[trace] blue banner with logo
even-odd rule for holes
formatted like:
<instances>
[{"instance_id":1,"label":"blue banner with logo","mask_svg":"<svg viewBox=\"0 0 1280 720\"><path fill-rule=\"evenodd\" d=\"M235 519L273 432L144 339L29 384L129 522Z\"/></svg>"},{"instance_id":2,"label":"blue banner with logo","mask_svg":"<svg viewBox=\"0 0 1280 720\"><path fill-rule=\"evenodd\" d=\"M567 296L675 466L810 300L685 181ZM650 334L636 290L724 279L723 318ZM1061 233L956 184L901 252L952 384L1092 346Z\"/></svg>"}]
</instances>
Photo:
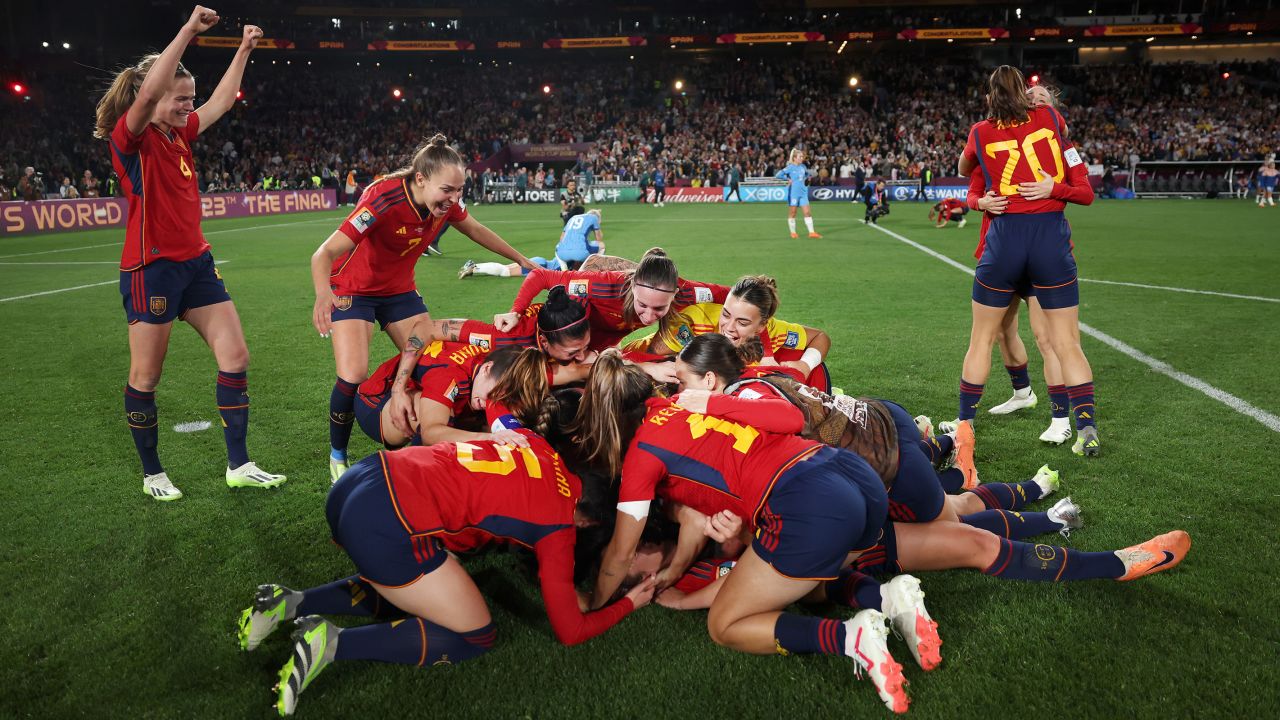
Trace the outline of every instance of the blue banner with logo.
<instances>
[{"instance_id":1,"label":"blue banner with logo","mask_svg":"<svg viewBox=\"0 0 1280 720\"><path fill-rule=\"evenodd\" d=\"M726 202L777 202L782 203L787 201L788 186L784 185L739 185L737 197L729 198L730 189L726 187L722 189Z\"/></svg>"},{"instance_id":2,"label":"blue banner with logo","mask_svg":"<svg viewBox=\"0 0 1280 720\"><path fill-rule=\"evenodd\" d=\"M968 186L960 185L951 186L937 185L924 186L924 198L920 198L920 189L917 184L911 185L892 185L885 188L890 202L896 202L920 200L935 202L945 198L966 199ZM810 201L850 201L863 202L862 197L855 186L820 186L808 188Z\"/></svg>"}]
</instances>

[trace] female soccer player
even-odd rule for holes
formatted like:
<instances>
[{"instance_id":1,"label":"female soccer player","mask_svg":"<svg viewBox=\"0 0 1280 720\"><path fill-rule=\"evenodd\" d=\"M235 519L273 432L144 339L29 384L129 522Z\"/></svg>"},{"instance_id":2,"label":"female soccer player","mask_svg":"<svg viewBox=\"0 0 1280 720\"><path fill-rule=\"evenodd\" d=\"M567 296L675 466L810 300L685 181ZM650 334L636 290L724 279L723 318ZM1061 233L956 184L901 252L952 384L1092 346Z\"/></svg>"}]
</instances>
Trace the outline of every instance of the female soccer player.
<instances>
[{"instance_id":1,"label":"female soccer player","mask_svg":"<svg viewBox=\"0 0 1280 720\"><path fill-rule=\"evenodd\" d=\"M584 459L612 477L621 472L616 523L596 581L592 607L603 606L615 593L627 573L655 497L684 504L710 517L727 508L743 519L757 535L713 605L707 626L716 643L753 654L790 653L845 654L870 675L882 700L894 711L905 711L908 703L901 668L887 650L885 616L879 611L865 610L847 622L782 612L787 606L811 593L821 581L836 579L847 554L873 545L887 514L888 502L881 478L857 455L793 436L768 433L728 421L694 414L654 394L651 378L615 351L605 351L593 366L574 427L577 444L588 454ZM686 569L672 566L658 576L658 589L671 585Z\"/></svg>"},{"instance_id":2,"label":"female soccer player","mask_svg":"<svg viewBox=\"0 0 1280 720\"><path fill-rule=\"evenodd\" d=\"M129 329L130 371L124 394L125 415L144 469L143 492L157 500L173 501L183 494L169 479L158 458L158 415L155 397L175 318L187 321L209 345L218 366L216 397L229 456L225 480L230 487L275 487L286 481L286 476L267 473L250 460L246 446L249 406L247 375L249 356L239 318L200 228L201 213L192 145L198 135L219 120L233 105L248 58L263 33L257 26L245 25L238 51L207 103L194 110L195 80L179 61L191 39L219 23L217 12L198 5L172 42L158 55L150 55L119 73L97 106L95 137L110 141L112 162L129 202L128 222L120 269L120 288Z\"/></svg>"},{"instance_id":3,"label":"female soccer player","mask_svg":"<svg viewBox=\"0 0 1280 720\"><path fill-rule=\"evenodd\" d=\"M815 230L811 214L806 180L815 173L804 165L805 153L800 147L794 147L789 154L789 164L774 176L778 179L788 181L787 199L788 205L788 225L791 239L798 238L795 219L798 208L803 208L804 218L809 238L822 238Z\"/></svg>"},{"instance_id":4,"label":"female soccer player","mask_svg":"<svg viewBox=\"0 0 1280 720\"><path fill-rule=\"evenodd\" d=\"M541 591L554 635L565 645L579 644L599 635L651 600L655 585L649 577L618 601L594 612L582 612L573 580L576 528L596 521L588 506L604 505L593 497L605 493L601 483L586 484L566 468L560 456L541 435L523 427L515 431L528 446L515 447L495 441L455 442L375 454L356 463L330 491L325 511L333 539L352 559L358 574L301 592L278 585L260 585L250 608L242 612L238 635L242 650L254 650L283 622L297 618L292 656L280 670L277 707L281 715L292 715L302 693L333 660L372 660L421 666L456 663L482 655L493 646L498 632L477 586L451 552L473 551L496 542L531 548L537 558ZM530 427L547 434L554 406L521 407L516 396L492 396ZM341 629L320 615L354 615L372 617L381 622Z\"/></svg>"},{"instance_id":5,"label":"female soccer player","mask_svg":"<svg viewBox=\"0 0 1280 720\"><path fill-rule=\"evenodd\" d=\"M661 248L650 248L633 271L565 271L535 270L526 277L513 303L511 312L494 316L494 325L500 332L508 332L518 324L520 316L539 293L557 285L564 285L571 296L582 298L588 304L591 329L590 349L596 351L615 346L627 335L635 330L655 324L671 311L701 302L723 302L730 288L720 285L687 281L679 277L675 264ZM642 367L656 378L667 383L675 380L668 363L647 363Z\"/></svg>"},{"instance_id":6,"label":"female soccer player","mask_svg":"<svg viewBox=\"0 0 1280 720\"><path fill-rule=\"evenodd\" d=\"M701 335L682 350L675 364L681 392L672 400L692 412L714 416L770 432L794 434L859 453L889 485L890 519L912 522L961 521L1006 537L1018 538L1080 527L1079 508L1066 497L1046 513L1018 512L1027 504L1048 496L1059 488L1058 473L1043 466L1032 479L1019 483L966 484L960 478L961 469L949 468L943 475L956 475L947 483L935 473L931 455L950 453L952 437L937 438L938 449L926 453L909 414L897 403L820 395L776 376L757 382L738 382L746 369L738 351L720 334ZM945 495L944 486L949 483L953 491L966 490L958 495Z\"/></svg>"},{"instance_id":7,"label":"female soccer player","mask_svg":"<svg viewBox=\"0 0 1280 720\"><path fill-rule=\"evenodd\" d=\"M1258 202L1259 207L1264 207L1264 201L1271 206L1275 206L1274 195L1277 185L1278 180L1280 180L1280 173L1277 169L1274 161L1268 160L1260 169L1258 175L1259 179Z\"/></svg>"},{"instance_id":8,"label":"female soccer player","mask_svg":"<svg viewBox=\"0 0 1280 720\"><path fill-rule=\"evenodd\" d=\"M739 278L723 303L700 303L673 311L663 318L658 333L636 342L647 352L656 355L669 355L677 353L701 334L719 332L739 347L756 338L761 341L763 363L796 368L808 384L830 392L831 382L823 360L832 346L829 336L821 330L775 318L780 303L776 282L771 276L757 275Z\"/></svg>"},{"instance_id":9,"label":"female soccer player","mask_svg":"<svg viewBox=\"0 0 1280 720\"><path fill-rule=\"evenodd\" d=\"M354 211L311 257L311 272L316 298L313 310L313 325L322 337L332 337L337 377L330 397L330 475L335 481L347 467L346 451L352 427L355 388L368 377L369 349L375 319L399 349L403 348L410 329L419 318L429 318L428 310L416 289L414 270L418 258L450 225L487 249L530 269L535 266L495 233L471 217L460 200L463 189L465 162L439 133L416 149L409 164L367 187Z\"/></svg>"},{"instance_id":10,"label":"female soccer player","mask_svg":"<svg viewBox=\"0 0 1280 720\"><path fill-rule=\"evenodd\" d=\"M1074 148L1061 151L1066 142L1066 125L1057 111L1047 106L1033 106L1022 75L1015 67L1000 66L990 75L987 102L992 117L973 125L958 169L966 174L980 167L988 189L1009 200L1005 213L994 218L984 238L984 251L977 267L973 290L971 339L962 370L958 419L961 425L971 423L990 371L990 352L1017 287L1027 284L1034 288L1048 324L1051 342L1060 362L1079 436L1072 450L1091 457L1100 454L1091 368L1079 344L1077 271L1070 244L1070 228L1062 212L1065 202L1053 195L1069 169L1083 164Z\"/></svg>"},{"instance_id":11,"label":"female soccer player","mask_svg":"<svg viewBox=\"0 0 1280 720\"><path fill-rule=\"evenodd\" d=\"M523 443L502 428L491 432L474 432L454 426L458 419L470 413L483 411L490 397L521 393L526 405L535 405L549 393L546 359L541 352L524 353L521 348L509 347L491 353L478 346L436 341L427 346L409 375L393 390L402 356L396 355L379 366L370 378L358 387L355 408L356 421L369 437L381 443L388 449L396 449L418 439L423 446L443 442L496 440L517 444ZM404 395L406 404L413 409L407 418L393 416L389 400L396 395Z\"/></svg>"},{"instance_id":12,"label":"female soccer player","mask_svg":"<svg viewBox=\"0 0 1280 720\"><path fill-rule=\"evenodd\" d=\"M557 244L553 258L534 257L530 260L537 266L551 270L578 270L590 255L602 254L605 250L601 227L601 210L593 209L583 214L576 214L568 220ZM459 279L478 274L500 277L520 277L528 274L529 270L517 264L477 263L468 259L459 271ZM587 239L594 230L594 240Z\"/></svg>"}]
</instances>

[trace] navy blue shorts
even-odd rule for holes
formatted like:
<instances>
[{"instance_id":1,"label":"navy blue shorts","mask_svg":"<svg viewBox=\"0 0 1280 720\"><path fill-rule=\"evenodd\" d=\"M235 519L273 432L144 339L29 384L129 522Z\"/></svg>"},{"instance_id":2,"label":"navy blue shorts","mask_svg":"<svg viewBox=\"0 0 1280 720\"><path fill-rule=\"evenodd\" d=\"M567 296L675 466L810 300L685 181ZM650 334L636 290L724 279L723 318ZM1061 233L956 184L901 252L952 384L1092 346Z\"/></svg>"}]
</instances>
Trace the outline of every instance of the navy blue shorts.
<instances>
[{"instance_id":1,"label":"navy blue shorts","mask_svg":"<svg viewBox=\"0 0 1280 720\"><path fill-rule=\"evenodd\" d=\"M945 506L946 496L929 456L920 447L920 433L909 413L899 405L891 401L881 400L893 417L898 436L899 454L898 473L888 493L889 503L889 515L892 519L907 522L930 522L941 514Z\"/></svg>"},{"instance_id":2,"label":"navy blue shorts","mask_svg":"<svg viewBox=\"0 0 1280 720\"><path fill-rule=\"evenodd\" d=\"M399 587L409 584L440 567L448 557L446 549L434 536L412 535L399 518L391 499L380 452L356 462L331 488L326 503L326 515L334 542L343 548L355 564L361 577L380 586Z\"/></svg>"},{"instance_id":3,"label":"navy blue shorts","mask_svg":"<svg viewBox=\"0 0 1280 720\"><path fill-rule=\"evenodd\" d=\"M852 567L858 571L871 575L895 575L900 574L904 571L899 562L896 541L895 523L890 520L885 523L874 546L860 555L854 562Z\"/></svg>"},{"instance_id":4,"label":"navy blue shorts","mask_svg":"<svg viewBox=\"0 0 1280 720\"><path fill-rule=\"evenodd\" d=\"M382 422L381 413L392 394L388 392L378 396L370 396L357 392L354 408L356 422L365 434L372 439L380 443L389 450L394 450L410 444L420 444L416 435L410 442L395 446L388 445L382 432Z\"/></svg>"},{"instance_id":5,"label":"navy blue shorts","mask_svg":"<svg viewBox=\"0 0 1280 720\"><path fill-rule=\"evenodd\" d=\"M210 252L206 252L188 261L178 262L163 259L157 260L137 270L120 272L120 290L127 319L130 324L141 322L153 324L165 324L181 318L189 310L231 300Z\"/></svg>"},{"instance_id":6,"label":"navy blue shorts","mask_svg":"<svg viewBox=\"0 0 1280 720\"><path fill-rule=\"evenodd\" d=\"M760 513L757 530L752 546L757 555L782 575L796 579L827 580L837 578L849 552L864 550L874 545L887 516L888 503L882 480L860 456L842 449L824 447L809 458L796 464L779 478Z\"/></svg>"},{"instance_id":7,"label":"navy blue shorts","mask_svg":"<svg viewBox=\"0 0 1280 720\"><path fill-rule=\"evenodd\" d=\"M338 296L338 305L331 314L331 321L349 320L356 319L371 323L377 321L380 329L384 329L389 325L404 319L429 312L422 297L416 290L389 296L362 296L358 295Z\"/></svg>"},{"instance_id":8,"label":"navy blue shorts","mask_svg":"<svg viewBox=\"0 0 1280 720\"><path fill-rule=\"evenodd\" d=\"M1031 286L1044 309L1072 308L1080 303L1076 263L1072 252L1070 226L1062 212L1030 214L1005 214L993 218L986 235L984 251L977 265L972 294L973 301L992 307L1008 307L1019 287Z\"/></svg>"}]
</instances>

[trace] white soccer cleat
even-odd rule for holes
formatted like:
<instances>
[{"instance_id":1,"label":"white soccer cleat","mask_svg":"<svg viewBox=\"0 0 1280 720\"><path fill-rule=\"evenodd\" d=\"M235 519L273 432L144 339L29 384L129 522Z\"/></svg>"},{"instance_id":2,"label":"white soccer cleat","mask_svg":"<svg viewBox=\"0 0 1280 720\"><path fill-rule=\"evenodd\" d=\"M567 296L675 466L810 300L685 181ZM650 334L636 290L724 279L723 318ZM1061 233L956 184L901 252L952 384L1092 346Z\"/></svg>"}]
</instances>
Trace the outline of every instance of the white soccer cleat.
<instances>
[{"instance_id":1,"label":"white soccer cleat","mask_svg":"<svg viewBox=\"0 0 1280 720\"><path fill-rule=\"evenodd\" d=\"M930 417L923 415L919 415L913 419L922 439L928 439L933 436L934 428Z\"/></svg>"},{"instance_id":2,"label":"white soccer cleat","mask_svg":"<svg viewBox=\"0 0 1280 720\"><path fill-rule=\"evenodd\" d=\"M957 227L960 228L964 228L967 223L967 218L962 218L959 222Z\"/></svg>"},{"instance_id":3,"label":"white soccer cleat","mask_svg":"<svg viewBox=\"0 0 1280 720\"><path fill-rule=\"evenodd\" d=\"M869 676L880 698L889 709L896 713L905 713L909 705L909 699L905 690L906 682L902 673L902 666L893 659L887 648L886 641L889 632L885 615L878 610L866 609L845 622L846 631L845 654L854 660L856 673L860 676L864 673Z\"/></svg>"},{"instance_id":4,"label":"white soccer cleat","mask_svg":"<svg viewBox=\"0 0 1280 720\"><path fill-rule=\"evenodd\" d=\"M1071 531L1083 527L1080 507L1072 501L1071 497L1067 496L1061 499L1047 511L1048 519L1063 526L1058 532L1064 537L1069 537Z\"/></svg>"},{"instance_id":5,"label":"white soccer cleat","mask_svg":"<svg viewBox=\"0 0 1280 720\"><path fill-rule=\"evenodd\" d=\"M249 462L237 468L226 470L226 482L229 487L236 488L252 487L259 488L275 488L286 481L287 476L268 473L262 470L253 462Z\"/></svg>"},{"instance_id":6,"label":"white soccer cleat","mask_svg":"<svg viewBox=\"0 0 1280 720\"><path fill-rule=\"evenodd\" d=\"M144 493L159 501L174 501L183 497L183 493L170 481L165 472L144 476Z\"/></svg>"},{"instance_id":7,"label":"white soccer cleat","mask_svg":"<svg viewBox=\"0 0 1280 720\"><path fill-rule=\"evenodd\" d=\"M1049 427L1041 434L1039 439L1044 442L1059 445L1071 439L1073 435L1070 417L1064 417L1060 418L1056 417L1051 420Z\"/></svg>"},{"instance_id":8,"label":"white soccer cleat","mask_svg":"<svg viewBox=\"0 0 1280 720\"><path fill-rule=\"evenodd\" d=\"M917 579L910 575L898 575L881 587L883 613L889 618L898 634L905 640L919 666L926 671L935 669L941 662L940 648L942 643L935 624L924 605L924 594Z\"/></svg>"},{"instance_id":9,"label":"white soccer cleat","mask_svg":"<svg viewBox=\"0 0 1280 720\"><path fill-rule=\"evenodd\" d=\"M1041 491L1040 499L1046 498L1058 490L1060 486L1060 479L1059 472L1051 469L1047 464L1040 467L1032 480L1040 487Z\"/></svg>"},{"instance_id":10,"label":"white soccer cleat","mask_svg":"<svg viewBox=\"0 0 1280 720\"><path fill-rule=\"evenodd\" d=\"M473 260L468 259L463 265L458 272L458 278L463 279L474 274L478 264Z\"/></svg>"},{"instance_id":11,"label":"white soccer cleat","mask_svg":"<svg viewBox=\"0 0 1280 720\"><path fill-rule=\"evenodd\" d=\"M1003 415L1012 413L1019 410L1036 407L1037 402L1037 398L1033 391L1028 388L1028 393L1024 396L1020 396L1016 390L1014 394L1010 399L1000 404L989 409L989 413L997 415Z\"/></svg>"},{"instance_id":12,"label":"white soccer cleat","mask_svg":"<svg viewBox=\"0 0 1280 720\"><path fill-rule=\"evenodd\" d=\"M955 433L959 425L960 421L958 419L950 421L940 421L935 427L935 432L938 434L945 434L950 435Z\"/></svg>"}]
</instances>

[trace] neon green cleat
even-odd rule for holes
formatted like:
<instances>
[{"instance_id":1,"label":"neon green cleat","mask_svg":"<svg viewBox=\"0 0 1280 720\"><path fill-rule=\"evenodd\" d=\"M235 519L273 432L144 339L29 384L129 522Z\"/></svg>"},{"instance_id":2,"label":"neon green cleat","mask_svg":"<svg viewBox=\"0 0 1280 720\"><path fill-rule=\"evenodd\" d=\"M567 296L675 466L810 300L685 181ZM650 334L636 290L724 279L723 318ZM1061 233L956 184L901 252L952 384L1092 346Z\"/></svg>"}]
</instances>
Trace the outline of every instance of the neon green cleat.
<instances>
[{"instance_id":1,"label":"neon green cleat","mask_svg":"<svg viewBox=\"0 0 1280 720\"><path fill-rule=\"evenodd\" d=\"M331 457L329 463L329 467L331 480L331 484L336 483L341 476L349 469L348 463L344 460L342 461L336 460Z\"/></svg>"},{"instance_id":2,"label":"neon green cleat","mask_svg":"<svg viewBox=\"0 0 1280 720\"><path fill-rule=\"evenodd\" d=\"M245 651L251 651L257 648L280 624L293 618L302 599L303 594L278 585L268 584L258 586L251 606L242 612L238 625L238 637L240 648Z\"/></svg>"},{"instance_id":3,"label":"neon green cleat","mask_svg":"<svg viewBox=\"0 0 1280 720\"><path fill-rule=\"evenodd\" d=\"M311 615L296 620L297 628L292 635L295 645L292 656L281 669L277 686L278 698L276 706L281 718L294 714L300 695L329 663L334 660L340 629L320 616Z\"/></svg>"},{"instance_id":4,"label":"neon green cleat","mask_svg":"<svg viewBox=\"0 0 1280 720\"><path fill-rule=\"evenodd\" d=\"M1072 448L1073 453L1088 457L1096 457L1100 455L1100 441L1096 427L1092 426L1087 426L1078 430L1077 434L1077 438Z\"/></svg>"},{"instance_id":5,"label":"neon green cleat","mask_svg":"<svg viewBox=\"0 0 1280 720\"><path fill-rule=\"evenodd\" d=\"M274 488L286 482L286 476L268 473L262 470L253 462L248 462L235 469L226 470L226 482L229 487L236 488L252 487L257 488Z\"/></svg>"},{"instance_id":6,"label":"neon green cleat","mask_svg":"<svg viewBox=\"0 0 1280 720\"><path fill-rule=\"evenodd\" d=\"M1061 482L1059 472L1051 469L1047 464L1042 466L1031 480L1037 484L1041 490L1041 499L1048 497L1060 489Z\"/></svg>"}]
</instances>

